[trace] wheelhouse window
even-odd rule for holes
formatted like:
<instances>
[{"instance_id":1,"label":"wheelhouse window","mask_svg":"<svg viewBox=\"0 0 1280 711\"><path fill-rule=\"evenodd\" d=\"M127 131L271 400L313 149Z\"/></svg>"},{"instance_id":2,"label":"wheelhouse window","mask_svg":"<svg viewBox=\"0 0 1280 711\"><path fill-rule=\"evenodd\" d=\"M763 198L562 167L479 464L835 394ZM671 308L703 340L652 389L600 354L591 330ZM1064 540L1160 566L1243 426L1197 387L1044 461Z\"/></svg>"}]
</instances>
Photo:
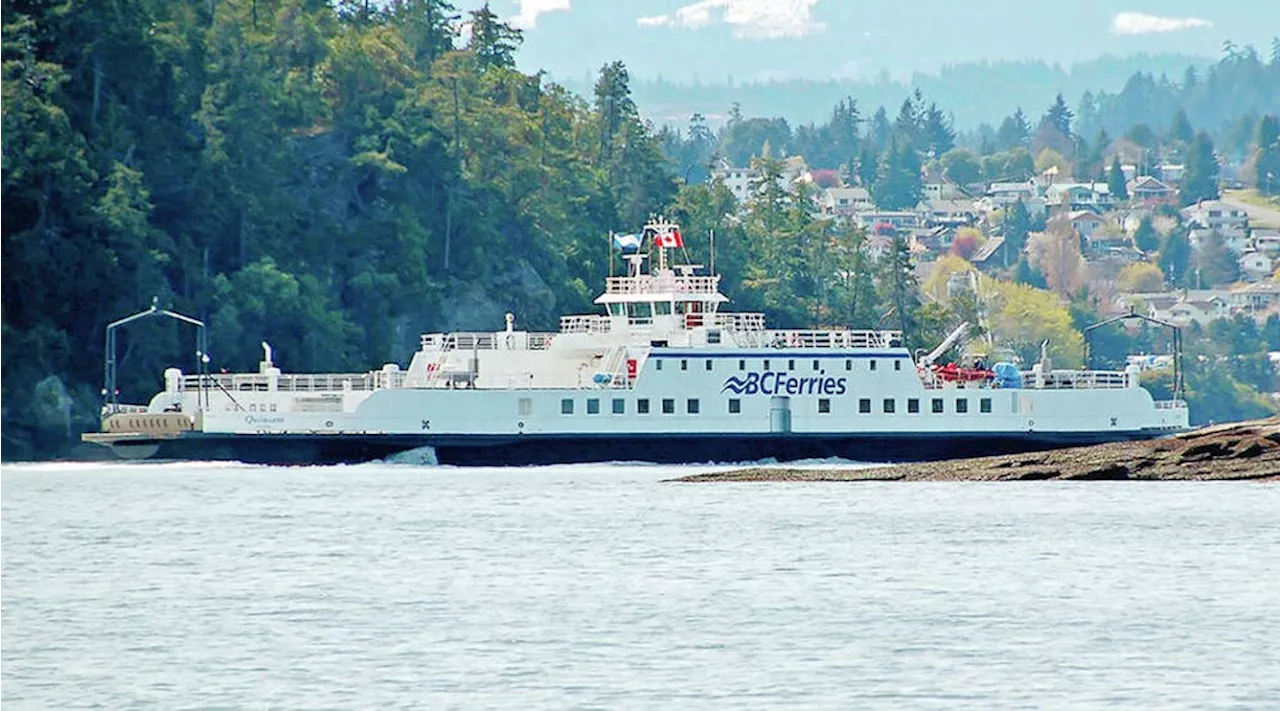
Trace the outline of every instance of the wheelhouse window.
<instances>
[{"instance_id":1,"label":"wheelhouse window","mask_svg":"<svg viewBox=\"0 0 1280 711\"><path fill-rule=\"evenodd\" d=\"M561 400L561 414L574 414L574 400L570 398L566 398Z\"/></svg>"}]
</instances>

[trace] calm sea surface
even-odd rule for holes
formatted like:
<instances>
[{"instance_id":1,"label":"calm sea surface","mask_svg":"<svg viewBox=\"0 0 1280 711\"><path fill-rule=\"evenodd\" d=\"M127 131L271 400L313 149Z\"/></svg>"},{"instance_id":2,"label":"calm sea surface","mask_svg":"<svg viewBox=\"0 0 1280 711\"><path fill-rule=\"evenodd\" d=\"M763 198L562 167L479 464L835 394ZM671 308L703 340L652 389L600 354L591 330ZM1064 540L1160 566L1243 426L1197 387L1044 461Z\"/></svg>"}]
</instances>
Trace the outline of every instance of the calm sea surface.
<instances>
[{"instance_id":1,"label":"calm sea surface","mask_svg":"<svg viewBox=\"0 0 1280 711\"><path fill-rule=\"evenodd\" d=\"M759 708L1280 708L1280 486L1248 484L661 484L659 479L708 469L617 465L503 469L437 468L389 464L319 468L273 468L212 464L110 465L4 465L3 472L2 690L4 709L97 707Z\"/></svg>"}]
</instances>

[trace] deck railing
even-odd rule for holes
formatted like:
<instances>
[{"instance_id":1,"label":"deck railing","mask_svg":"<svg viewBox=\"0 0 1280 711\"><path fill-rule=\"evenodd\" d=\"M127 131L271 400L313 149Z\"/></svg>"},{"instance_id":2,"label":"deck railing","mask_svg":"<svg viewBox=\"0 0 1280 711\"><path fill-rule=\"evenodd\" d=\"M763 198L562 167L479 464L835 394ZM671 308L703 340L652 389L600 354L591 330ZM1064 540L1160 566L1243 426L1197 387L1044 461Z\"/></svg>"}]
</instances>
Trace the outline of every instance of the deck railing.
<instances>
[{"instance_id":1,"label":"deck railing","mask_svg":"<svg viewBox=\"0 0 1280 711\"><path fill-rule=\"evenodd\" d=\"M1121 371L1056 370L1043 374L1043 385L1039 384L1036 373L1032 371L1022 371L1024 387L1040 389L1116 389L1129 387L1129 379L1126 373Z\"/></svg>"},{"instance_id":2,"label":"deck railing","mask_svg":"<svg viewBox=\"0 0 1280 711\"><path fill-rule=\"evenodd\" d=\"M718 285L719 277L711 276L702 276L648 275L637 277L608 277L606 283L606 294L641 294L664 293L684 293L714 295L718 293Z\"/></svg>"},{"instance_id":3,"label":"deck railing","mask_svg":"<svg viewBox=\"0 0 1280 711\"><path fill-rule=\"evenodd\" d=\"M203 385L214 391L223 390L233 394L240 392L266 392L270 390L270 382L274 378L276 392L330 392L346 390L363 391L402 387L406 375L404 371L373 371L365 373L328 374L213 374L204 377L203 384L200 375L184 375L181 386L184 391L195 391Z\"/></svg>"}]
</instances>

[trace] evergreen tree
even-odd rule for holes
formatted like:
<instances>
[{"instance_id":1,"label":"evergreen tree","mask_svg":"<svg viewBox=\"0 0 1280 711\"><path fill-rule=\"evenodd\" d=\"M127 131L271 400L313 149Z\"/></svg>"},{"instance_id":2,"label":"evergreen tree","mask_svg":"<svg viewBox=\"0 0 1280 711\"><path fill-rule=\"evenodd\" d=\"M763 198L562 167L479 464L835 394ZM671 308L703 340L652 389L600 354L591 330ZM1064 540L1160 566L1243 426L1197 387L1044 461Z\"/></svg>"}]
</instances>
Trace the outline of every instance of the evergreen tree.
<instances>
[{"instance_id":1,"label":"evergreen tree","mask_svg":"<svg viewBox=\"0 0 1280 711\"><path fill-rule=\"evenodd\" d=\"M1030 147L1030 126L1020 106L1013 114L1005 118L997 129L996 138L996 146L999 151L1006 151L1021 147Z\"/></svg>"},{"instance_id":2,"label":"evergreen tree","mask_svg":"<svg viewBox=\"0 0 1280 711\"><path fill-rule=\"evenodd\" d=\"M1267 115L1260 119L1256 133L1254 155L1254 183L1258 190L1270 195L1280 194L1280 118L1274 115Z\"/></svg>"},{"instance_id":3,"label":"evergreen tree","mask_svg":"<svg viewBox=\"0 0 1280 711\"><path fill-rule=\"evenodd\" d=\"M921 120L921 113L910 96L903 101L898 115L894 122L892 134L893 140L917 150L920 148L921 140L920 132Z\"/></svg>"},{"instance_id":4,"label":"evergreen tree","mask_svg":"<svg viewBox=\"0 0 1280 711\"><path fill-rule=\"evenodd\" d=\"M1185 175L1179 191L1180 203L1185 206L1204 200L1216 199L1219 195L1218 182L1219 168L1212 141L1206 132L1200 130L1195 136L1189 149Z\"/></svg>"},{"instance_id":5,"label":"evergreen tree","mask_svg":"<svg viewBox=\"0 0 1280 711\"><path fill-rule=\"evenodd\" d=\"M951 125L951 120L932 102L924 112L921 134L925 152L934 157L940 157L954 147L956 134Z\"/></svg>"},{"instance_id":6,"label":"evergreen tree","mask_svg":"<svg viewBox=\"0 0 1280 711\"><path fill-rule=\"evenodd\" d=\"M1194 138L1194 131L1184 109L1179 108L1175 113L1171 121L1169 130L1167 136L1170 142L1190 143Z\"/></svg>"},{"instance_id":7,"label":"evergreen tree","mask_svg":"<svg viewBox=\"0 0 1280 711\"><path fill-rule=\"evenodd\" d=\"M490 9L487 1L484 5L470 13L472 29L471 49L482 68L495 67L512 68L515 64L515 54L523 40L523 32L502 21Z\"/></svg>"},{"instance_id":8,"label":"evergreen tree","mask_svg":"<svg viewBox=\"0 0 1280 711\"><path fill-rule=\"evenodd\" d=\"M1125 177L1119 160L1119 156L1115 155L1107 175L1107 185L1112 198L1119 201L1127 201L1129 198Z\"/></svg>"},{"instance_id":9,"label":"evergreen tree","mask_svg":"<svg viewBox=\"0 0 1280 711\"><path fill-rule=\"evenodd\" d=\"M1160 248L1160 237L1154 226L1153 222L1150 216L1144 216L1140 221L1134 235L1134 243L1135 247L1145 253L1154 252Z\"/></svg>"},{"instance_id":10,"label":"evergreen tree","mask_svg":"<svg viewBox=\"0 0 1280 711\"><path fill-rule=\"evenodd\" d=\"M880 158L872 144L868 143L863 146L858 158L856 175L860 184L869 189L876 181L879 170Z\"/></svg>"},{"instance_id":11,"label":"evergreen tree","mask_svg":"<svg viewBox=\"0 0 1280 711\"><path fill-rule=\"evenodd\" d=\"M882 159L876 182L872 186L871 193L877 207L884 210L904 210L913 208L920 202L922 194L921 166L916 152L904 141L895 139L889 150Z\"/></svg>"},{"instance_id":12,"label":"evergreen tree","mask_svg":"<svg viewBox=\"0 0 1280 711\"><path fill-rule=\"evenodd\" d=\"M1056 97L1054 103L1047 109L1044 120L1057 131L1064 136L1068 136L1072 135L1072 121L1074 117L1072 112L1067 106L1063 96L1060 92Z\"/></svg>"},{"instance_id":13,"label":"evergreen tree","mask_svg":"<svg viewBox=\"0 0 1280 711\"><path fill-rule=\"evenodd\" d=\"M886 109L882 106L877 109L872 119L869 137L877 154L883 153L888 148L893 132L893 124L888 120Z\"/></svg>"},{"instance_id":14,"label":"evergreen tree","mask_svg":"<svg viewBox=\"0 0 1280 711\"><path fill-rule=\"evenodd\" d=\"M1002 223L1002 232L1005 242L1002 248L1006 255L1006 263L1021 258L1026 246L1028 237L1031 231L1031 219L1028 211L1023 201L1019 198L1008 210Z\"/></svg>"},{"instance_id":15,"label":"evergreen tree","mask_svg":"<svg viewBox=\"0 0 1280 711\"><path fill-rule=\"evenodd\" d=\"M1162 242L1158 259L1158 264L1170 285L1176 287L1186 287L1186 276L1190 265L1191 255L1191 249L1187 233L1184 228L1179 228L1170 233Z\"/></svg>"}]
</instances>

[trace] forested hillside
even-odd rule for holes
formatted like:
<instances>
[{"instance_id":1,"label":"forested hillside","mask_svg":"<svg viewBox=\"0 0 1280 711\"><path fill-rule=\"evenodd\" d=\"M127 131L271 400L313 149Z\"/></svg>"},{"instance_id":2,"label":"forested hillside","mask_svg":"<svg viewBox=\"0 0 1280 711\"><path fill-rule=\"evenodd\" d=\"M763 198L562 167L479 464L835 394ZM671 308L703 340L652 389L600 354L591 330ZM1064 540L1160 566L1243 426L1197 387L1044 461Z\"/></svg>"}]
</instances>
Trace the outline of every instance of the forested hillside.
<instances>
[{"instance_id":1,"label":"forested hillside","mask_svg":"<svg viewBox=\"0 0 1280 711\"><path fill-rule=\"evenodd\" d=\"M606 67L592 102L513 69L521 36L484 8L463 18L441 0L346 1L306 0L140 0L133 2L5 2L3 14L3 433L6 458L55 450L79 429L96 427L104 325L157 301L209 322L215 368L253 368L267 338L289 371L363 370L385 361L404 361L422 328L500 328L504 311L514 310L528 328L554 328L558 313L586 308L606 270L607 232L636 225L671 199L677 186L628 95L626 69ZM129 402L155 390L162 367L193 362L192 335L167 324L149 323L130 328L121 345L122 398ZM456 51L461 20L473 28L469 45Z\"/></svg>"}]
</instances>

